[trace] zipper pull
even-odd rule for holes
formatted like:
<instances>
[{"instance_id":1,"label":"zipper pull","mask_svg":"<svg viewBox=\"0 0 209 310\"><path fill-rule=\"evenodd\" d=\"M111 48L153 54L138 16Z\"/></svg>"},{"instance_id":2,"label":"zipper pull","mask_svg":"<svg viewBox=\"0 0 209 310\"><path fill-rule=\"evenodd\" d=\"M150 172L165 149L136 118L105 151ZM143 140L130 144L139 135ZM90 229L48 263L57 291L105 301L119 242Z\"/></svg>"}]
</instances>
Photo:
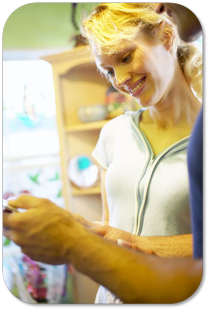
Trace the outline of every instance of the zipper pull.
<instances>
[{"instance_id":1,"label":"zipper pull","mask_svg":"<svg viewBox=\"0 0 209 310\"><path fill-rule=\"evenodd\" d=\"M152 159L151 157L150 163L151 165L154 161L155 158L154 155Z\"/></svg>"}]
</instances>

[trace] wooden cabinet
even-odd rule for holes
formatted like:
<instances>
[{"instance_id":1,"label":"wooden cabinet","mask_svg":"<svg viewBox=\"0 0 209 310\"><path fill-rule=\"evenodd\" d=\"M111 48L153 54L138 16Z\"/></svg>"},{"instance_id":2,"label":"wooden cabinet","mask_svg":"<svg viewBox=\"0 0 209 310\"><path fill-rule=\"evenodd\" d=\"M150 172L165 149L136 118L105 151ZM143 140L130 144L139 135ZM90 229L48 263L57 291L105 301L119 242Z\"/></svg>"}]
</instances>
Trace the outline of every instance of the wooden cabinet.
<instances>
[{"instance_id":1,"label":"wooden cabinet","mask_svg":"<svg viewBox=\"0 0 209 310\"><path fill-rule=\"evenodd\" d=\"M72 156L83 153L90 156L98 140L99 134L101 129L107 121L103 121L88 123L81 123L78 117L78 107L104 103L105 98L105 94L109 85L105 78L101 76L97 69L92 56L85 45L73 49L69 51L54 55L47 56L42 59L48 62L52 65L55 93L57 117L57 124L59 136L61 165L63 188L62 194L65 202L65 207L69 210L80 214L90 220L101 220L102 211L100 183L94 187L86 189L80 189L76 188L70 183L67 172L68 162ZM75 303L93 303L94 301L98 285L89 279L77 273L74 278L75 296Z\"/></svg>"}]
</instances>

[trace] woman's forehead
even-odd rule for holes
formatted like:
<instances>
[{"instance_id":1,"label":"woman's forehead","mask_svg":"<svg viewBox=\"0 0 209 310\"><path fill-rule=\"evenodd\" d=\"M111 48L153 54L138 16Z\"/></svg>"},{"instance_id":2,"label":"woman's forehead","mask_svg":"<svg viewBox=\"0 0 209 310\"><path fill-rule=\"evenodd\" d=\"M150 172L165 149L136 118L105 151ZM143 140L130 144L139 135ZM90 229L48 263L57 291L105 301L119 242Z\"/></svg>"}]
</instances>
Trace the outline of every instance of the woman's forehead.
<instances>
[{"instance_id":1,"label":"woman's forehead","mask_svg":"<svg viewBox=\"0 0 209 310\"><path fill-rule=\"evenodd\" d=\"M143 45L144 42L148 42L148 38L147 37L143 32L144 31L140 31L136 37L135 38L135 39L130 40L121 38L116 45L108 45L108 42L102 46L97 46L95 42L92 42L92 50L95 56L99 56L108 55L111 57L116 58L120 56L120 54L123 54L129 51L139 47L139 46Z\"/></svg>"},{"instance_id":2,"label":"woman's forehead","mask_svg":"<svg viewBox=\"0 0 209 310\"><path fill-rule=\"evenodd\" d=\"M93 47L92 50L93 50L93 54L98 58L103 57L108 57L114 59L114 58L116 59L121 56L133 50L139 46L138 42L134 40L134 41L123 40L121 43L116 46L109 46L108 48L108 45L103 48L99 49L102 51L98 53L96 48Z\"/></svg>"}]
</instances>

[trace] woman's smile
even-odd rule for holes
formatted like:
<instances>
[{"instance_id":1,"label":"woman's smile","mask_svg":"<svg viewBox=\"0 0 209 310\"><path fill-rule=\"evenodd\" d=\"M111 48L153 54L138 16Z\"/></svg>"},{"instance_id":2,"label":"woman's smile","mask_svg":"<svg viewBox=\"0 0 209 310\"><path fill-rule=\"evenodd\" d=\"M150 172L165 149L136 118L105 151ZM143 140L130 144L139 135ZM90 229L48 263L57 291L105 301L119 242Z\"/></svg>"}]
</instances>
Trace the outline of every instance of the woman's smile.
<instances>
[{"instance_id":1,"label":"woman's smile","mask_svg":"<svg viewBox=\"0 0 209 310\"><path fill-rule=\"evenodd\" d=\"M155 44L149 41L144 33L140 32L131 44L128 42L124 42L120 53L112 55L96 55L97 65L103 74L108 77L114 88L121 92L123 92L137 99L140 105L144 107L150 107L156 105L170 88L170 86L174 77L175 67L172 56L166 45L161 43Z\"/></svg>"},{"instance_id":2,"label":"woman's smile","mask_svg":"<svg viewBox=\"0 0 209 310\"><path fill-rule=\"evenodd\" d=\"M146 76L142 78L135 83L131 85L127 88L125 89L128 90L131 96L136 97L142 92L145 86Z\"/></svg>"}]
</instances>

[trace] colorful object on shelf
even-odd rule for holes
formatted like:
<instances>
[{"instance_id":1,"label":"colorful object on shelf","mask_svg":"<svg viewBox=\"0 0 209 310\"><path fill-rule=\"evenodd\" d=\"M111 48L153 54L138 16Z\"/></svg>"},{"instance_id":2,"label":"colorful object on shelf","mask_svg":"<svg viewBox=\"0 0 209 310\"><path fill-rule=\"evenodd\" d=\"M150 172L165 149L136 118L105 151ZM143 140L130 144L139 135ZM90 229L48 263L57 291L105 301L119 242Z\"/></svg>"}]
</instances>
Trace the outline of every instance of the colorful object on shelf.
<instances>
[{"instance_id":1,"label":"colorful object on shelf","mask_svg":"<svg viewBox=\"0 0 209 310\"><path fill-rule=\"evenodd\" d=\"M12 270L11 266L7 263L3 262L3 275L4 281L7 287L10 291L12 290L14 281L13 276Z\"/></svg>"},{"instance_id":2,"label":"colorful object on shelf","mask_svg":"<svg viewBox=\"0 0 209 310\"><path fill-rule=\"evenodd\" d=\"M3 194L3 199L7 200L7 199L15 196L16 195L12 192L7 192Z\"/></svg>"},{"instance_id":3,"label":"colorful object on shelf","mask_svg":"<svg viewBox=\"0 0 209 310\"><path fill-rule=\"evenodd\" d=\"M84 106L80 106L78 109L78 116L81 122L92 122L96 121L105 120L107 117L107 107L103 104L95 104L97 105Z\"/></svg>"},{"instance_id":4,"label":"colorful object on shelf","mask_svg":"<svg viewBox=\"0 0 209 310\"><path fill-rule=\"evenodd\" d=\"M11 244L11 240L6 238L5 239L3 245L3 246L7 246Z\"/></svg>"},{"instance_id":5,"label":"colorful object on shelf","mask_svg":"<svg viewBox=\"0 0 209 310\"><path fill-rule=\"evenodd\" d=\"M62 190L61 188L58 192L59 193L55 196L58 198L62 197Z\"/></svg>"},{"instance_id":6,"label":"colorful object on shelf","mask_svg":"<svg viewBox=\"0 0 209 310\"><path fill-rule=\"evenodd\" d=\"M38 126L42 120L44 116L44 113L40 113L38 112L36 107L36 103L29 103L27 99L26 86L27 88L26 84L24 87L23 104L23 110L21 113L17 112L16 111L16 116L18 120L19 121L25 126L30 128L34 128Z\"/></svg>"},{"instance_id":7,"label":"colorful object on shelf","mask_svg":"<svg viewBox=\"0 0 209 310\"><path fill-rule=\"evenodd\" d=\"M70 274L74 274L75 272L75 270L72 265L68 264L70 265L67 265L67 272Z\"/></svg>"},{"instance_id":8,"label":"colorful object on shelf","mask_svg":"<svg viewBox=\"0 0 209 310\"><path fill-rule=\"evenodd\" d=\"M46 277L45 268L39 266L39 264L33 261L27 256L23 256L23 262L27 263L28 268L26 272L26 280L27 284L26 286L27 290L33 298L35 300L39 303L43 303L47 302L47 296Z\"/></svg>"},{"instance_id":9,"label":"colorful object on shelf","mask_svg":"<svg viewBox=\"0 0 209 310\"><path fill-rule=\"evenodd\" d=\"M20 194L24 194L31 195L33 194L28 190L22 190L18 193Z\"/></svg>"},{"instance_id":10,"label":"colorful object on shelf","mask_svg":"<svg viewBox=\"0 0 209 310\"><path fill-rule=\"evenodd\" d=\"M56 181L60 179L59 174L60 173L56 172L54 177L47 180L50 181Z\"/></svg>"},{"instance_id":11,"label":"colorful object on shelf","mask_svg":"<svg viewBox=\"0 0 209 310\"><path fill-rule=\"evenodd\" d=\"M40 182L38 180L40 173L40 172L36 174L32 176L33 175L29 175L30 180L35 183L40 185Z\"/></svg>"},{"instance_id":12,"label":"colorful object on shelf","mask_svg":"<svg viewBox=\"0 0 209 310\"><path fill-rule=\"evenodd\" d=\"M77 162L78 168L80 171L86 169L90 167L92 163L90 159L89 158L85 156L85 157L82 156L78 158Z\"/></svg>"},{"instance_id":13,"label":"colorful object on shelf","mask_svg":"<svg viewBox=\"0 0 209 310\"><path fill-rule=\"evenodd\" d=\"M66 265L59 265L55 266L33 261L27 256L19 252L17 252L10 256L7 255L6 261L8 265L12 271L12 275L15 279L14 284L16 286L17 290L16 296L21 300L27 303L32 304L42 303L46 304L59 304L62 298L66 293L66 283L67 279L68 269ZM10 291L13 291L12 287Z\"/></svg>"},{"instance_id":14,"label":"colorful object on shelf","mask_svg":"<svg viewBox=\"0 0 209 310\"><path fill-rule=\"evenodd\" d=\"M74 185L79 188L86 188L91 187L96 185L99 179L99 169L92 157L85 155L77 155L70 159L68 166L68 174L69 178L73 185Z\"/></svg>"},{"instance_id":15,"label":"colorful object on shelf","mask_svg":"<svg viewBox=\"0 0 209 310\"><path fill-rule=\"evenodd\" d=\"M41 123L42 120L44 115L42 114L37 114L33 117L28 115L17 113L16 112L16 116L19 121L25 126L30 128L34 128Z\"/></svg>"},{"instance_id":16,"label":"colorful object on shelf","mask_svg":"<svg viewBox=\"0 0 209 310\"><path fill-rule=\"evenodd\" d=\"M106 92L105 103L107 106L108 118L111 119L118 116L123 114L127 111L135 111L139 109L139 106L136 100L130 96L119 92L112 86L110 86Z\"/></svg>"}]
</instances>

